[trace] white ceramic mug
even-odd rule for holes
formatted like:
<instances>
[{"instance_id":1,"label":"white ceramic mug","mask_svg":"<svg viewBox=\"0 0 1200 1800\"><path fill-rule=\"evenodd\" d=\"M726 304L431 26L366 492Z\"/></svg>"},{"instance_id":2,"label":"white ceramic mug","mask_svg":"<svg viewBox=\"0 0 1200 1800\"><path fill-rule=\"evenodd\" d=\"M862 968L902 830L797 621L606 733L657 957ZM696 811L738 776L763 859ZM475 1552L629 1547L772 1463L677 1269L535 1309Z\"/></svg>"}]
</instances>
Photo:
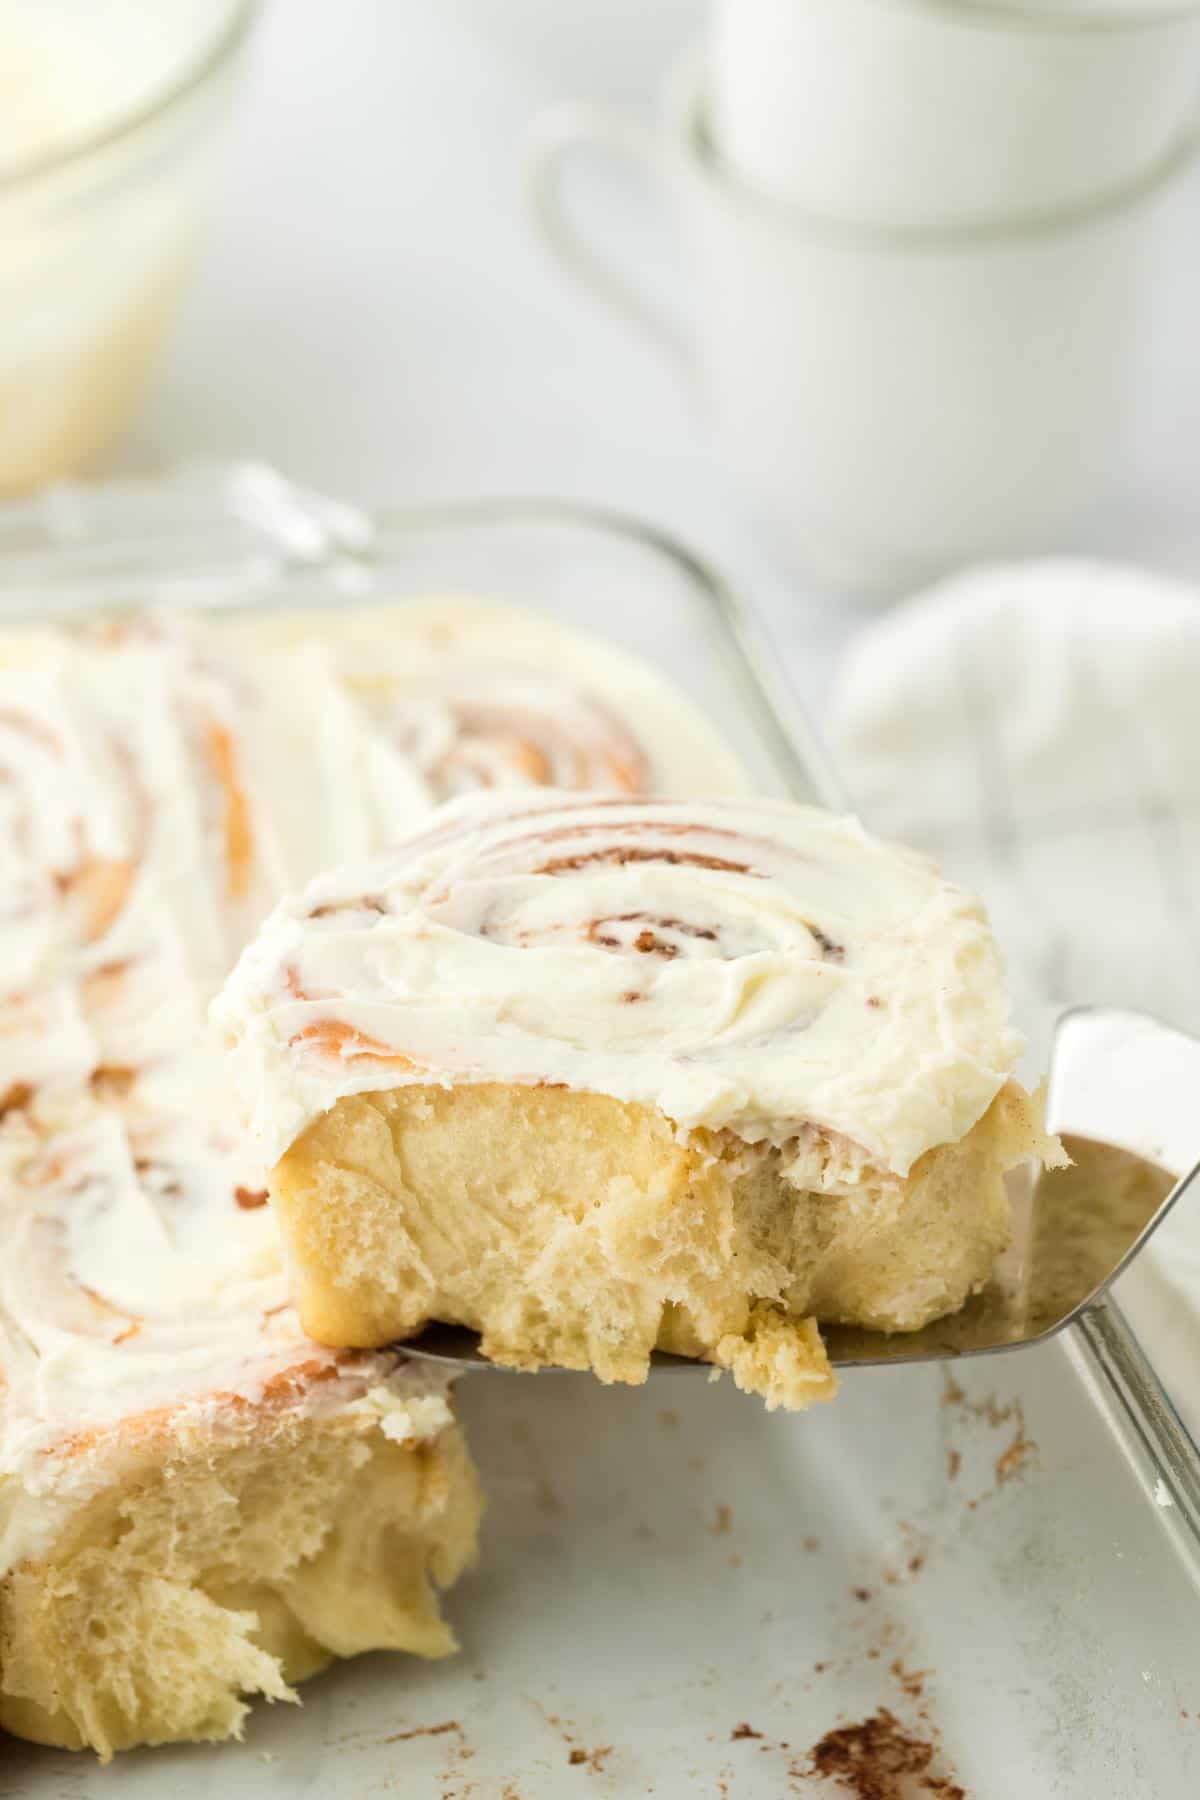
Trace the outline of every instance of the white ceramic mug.
<instances>
[{"instance_id":1,"label":"white ceramic mug","mask_svg":"<svg viewBox=\"0 0 1200 1800\"><path fill-rule=\"evenodd\" d=\"M540 233L567 268L689 363L729 465L791 564L839 588L904 588L969 558L1040 547L1114 473L1138 354L1157 197L1195 148L1191 129L1148 178L1102 207L1035 226L945 233L863 230L769 203L733 183L705 154L700 111L702 61L693 54L675 68L656 133L606 108L577 103L556 108L535 125L528 166L530 196ZM682 231L694 291L696 327L689 342L580 239L563 208L560 179L565 160L581 148L619 156L660 186Z\"/></svg>"},{"instance_id":2,"label":"white ceramic mug","mask_svg":"<svg viewBox=\"0 0 1200 1800\"><path fill-rule=\"evenodd\" d=\"M713 144L735 176L781 199L858 222L905 226L945 226L1015 218L1094 203L1152 169L1187 126L1200 100L1200 11L1193 0L1122 4L1071 13L944 0L716 0L709 43L709 108Z\"/></svg>"}]
</instances>

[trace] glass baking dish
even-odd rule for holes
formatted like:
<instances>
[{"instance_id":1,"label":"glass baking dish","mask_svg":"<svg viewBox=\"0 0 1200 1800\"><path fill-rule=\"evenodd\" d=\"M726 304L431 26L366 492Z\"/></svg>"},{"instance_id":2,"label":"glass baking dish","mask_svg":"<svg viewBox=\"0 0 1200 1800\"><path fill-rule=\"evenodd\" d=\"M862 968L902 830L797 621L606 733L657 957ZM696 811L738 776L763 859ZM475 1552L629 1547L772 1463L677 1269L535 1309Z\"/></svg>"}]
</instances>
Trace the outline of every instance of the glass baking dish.
<instances>
[{"instance_id":1,"label":"glass baking dish","mask_svg":"<svg viewBox=\"0 0 1200 1800\"><path fill-rule=\"evenodd\" d=\"M695 1371L662 1371L642 1390L606 1390L585 1376L484 1374L463 1381L459 1401L490 1501L480 1569L449 1597L464 1652L442 1665L380 1655L344 1665L305 1687L303 1709L257 1707L244 1745L135 1752L119 1762L125 1796L242 1796L411 1794L453 1800L555 1800L578 1785L598 1795L707 1795L752 1800L859 1790L820 1783L816 1772L908 1765L896 1799L1040 1800L1045 1795L1186 1800L1200 1792L1200 1680L1195 1661L1200 1574L1200 1459L1119 1313L1110 1306L1077 1332L1032 1352L946 1367L853 1371L834 1405L799 1419L776 1415ZM157 483L59 490L0 509L0 619L155 605L262 607L466 593L518 602L604 634L665 669L727 735L765 788L838 804L838 783L739 598L689 552L648 528L597 510L542 501L492 501L371 515L304 491L259 465L236 465ZM89 1761L11 1741L0 1747L0 1796L101 1795L113 1777Z\"/></svg>"}]
</instances>

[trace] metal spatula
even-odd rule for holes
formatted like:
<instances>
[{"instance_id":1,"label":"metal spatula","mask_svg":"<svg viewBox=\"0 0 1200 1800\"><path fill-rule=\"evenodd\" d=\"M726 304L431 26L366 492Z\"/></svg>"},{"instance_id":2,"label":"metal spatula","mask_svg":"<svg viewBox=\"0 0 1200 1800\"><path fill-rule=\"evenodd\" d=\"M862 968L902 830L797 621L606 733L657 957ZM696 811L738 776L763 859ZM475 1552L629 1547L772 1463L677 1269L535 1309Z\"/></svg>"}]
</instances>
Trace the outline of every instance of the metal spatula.
<instances>
[{"instance_id":1,"label":"metal spatula","mask_svg":"<svg viewBox=\"0 0 1200 1800\"><path fill-rule=\"evenodd\" d=\"M837 1367L936 1361L1028 1347L1043 1342L1101 1303L1107 1291L1193 1184L1200 1169L1200 1043L1137 1012L1091 1007L1068 1013L1058 1022L1052 1052L1046 1117L1074 1160L1067 1170L1020 1169L1010 1177L1014 1235L986 1287L957 1313L912 1334L888 1334L841 1326L821 1327L831 1362ZM405 1347L413 1355L451 1366L499 1368L481 1355L474 1332L438 1323ZM686 1367L709 1372L708 1365L656 1351L653 1367Z\"/></svg>"}]
</instances>

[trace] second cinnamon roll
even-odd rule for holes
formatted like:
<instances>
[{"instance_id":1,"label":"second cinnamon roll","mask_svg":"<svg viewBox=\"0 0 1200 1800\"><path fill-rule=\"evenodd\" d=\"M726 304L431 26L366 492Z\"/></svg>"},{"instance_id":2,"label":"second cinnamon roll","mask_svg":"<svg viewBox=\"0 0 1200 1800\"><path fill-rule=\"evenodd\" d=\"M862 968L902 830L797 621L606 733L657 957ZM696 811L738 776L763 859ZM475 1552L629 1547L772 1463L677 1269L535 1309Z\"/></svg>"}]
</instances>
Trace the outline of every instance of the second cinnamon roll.
<instances>
[{"instance_id":1,"label":"second cinnamon roll","mask_svg":"<svg viewBox=\"0 0 1200 1800\"><path fill-rule=\"evenodd\" d=\"M834 1391L817 1321L909 1331L957 1308L986 1278L1009 1233L1004 1171L1034 1152L1053 1157L1031 1098L1010 1078L1017 1054L997 952L982 909L921 858L871 838L855 821L774 800L657 801L541 792L460 798L386 858L322 877L275 911L233 975L215 1011L240 1048L306 1329L322 1342L367 1347L413 1336L432 1319L479 1330L486 1355L515 1366L592 1368L603 1380L642 1380L655 1346L710 1360L772 1404L799 1408Z\"/></svg>"}]
</instances>

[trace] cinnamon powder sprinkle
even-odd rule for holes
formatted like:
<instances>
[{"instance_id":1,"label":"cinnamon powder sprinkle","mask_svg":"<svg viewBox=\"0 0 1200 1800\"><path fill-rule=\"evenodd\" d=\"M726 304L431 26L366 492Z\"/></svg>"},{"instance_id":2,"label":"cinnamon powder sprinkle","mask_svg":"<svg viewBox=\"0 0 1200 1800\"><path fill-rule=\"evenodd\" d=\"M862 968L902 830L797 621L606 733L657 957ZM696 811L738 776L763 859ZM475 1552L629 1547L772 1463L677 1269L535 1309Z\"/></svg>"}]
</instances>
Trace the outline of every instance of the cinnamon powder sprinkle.
<instances>
[{"instance_id":1,"label":"cinnamon powder sprinkle","mask_svg":"<svg viewBox=\"0 0 1200 1800\"><path fill-rule=\"evenodd\" d=\"M935 1774L932 1769L936 1752L934 1744L909 1732L888 1708L882 1707L870 1718L830 1730L810 1749L808 1766L796 1769L802 1776L832 1780L854 1800L915 1800L916 1795L934 1797L938 1800L968 1800L967 1791L952 1778Z\"/></svg>"},{"instance_id":2,"label":"cinnamon powder sprinkle","mask_svg":"<svg viewBox=\"0 0 1200 1800\"><path fill-rule=\"evenodd\" d=\"M901 1658L897 1657L890 1665L889 1671L908 1697L915 1700L924 1698L926 1680L932 1671L926 1670L909 1670Z\"/></svg>"},{"instance_id":3,"label":"cinnamon powder sprinkle","mask_svg":"<svg viewBox=\"0 0 1200 1800\"><path fill-rule=\"evenodd\" d=\"M730 1735L733 1741L749 1739L759 1739L763 1738L763 1733L746 1722L741 1722L734 1727Z\"/></svg>"},{"instance_id":4,"label":"cinnamon powder sprinkle","mask_svg":"<svg viewBox=\"0 0 1200 1800\"><path fill-rule=\"evenodd\" d=\"M567 1760L569 1766L587 1766L599 1773L603 1773L607 1757L611 1755L613 1747L609 1744L590 1750L577 1746L570 1748Z\"/></svg>"},{"instance_id":5,"label":"cinnamon powder sprinkle","mask_svg":"<svg viewBox=\"0 0 1200 1800\"><path fill-rule=\"evenodd\" d=\"M268 1194L266 1190L253 1190L243 1186L237 1186L234 1192L235 1202L240 1210L255 1210L265 1205L268 1200Z\"/></svg>"},{"instance_id":6,"label":"cinnamon powder sprinkle","mask_svg":"<svg viewBox=\"0 0 1200 1800\"><path fill-rule=\"evenodd\" d=\"M1020 1475L1029 1459L1036 1455L1037 1445L1024 1435L1023 1427L1019 1425L1012 1441L995 1461L995 1473L998 1486L1003 1485L1010 1480Z\"/></svg>"}]
</instances>

